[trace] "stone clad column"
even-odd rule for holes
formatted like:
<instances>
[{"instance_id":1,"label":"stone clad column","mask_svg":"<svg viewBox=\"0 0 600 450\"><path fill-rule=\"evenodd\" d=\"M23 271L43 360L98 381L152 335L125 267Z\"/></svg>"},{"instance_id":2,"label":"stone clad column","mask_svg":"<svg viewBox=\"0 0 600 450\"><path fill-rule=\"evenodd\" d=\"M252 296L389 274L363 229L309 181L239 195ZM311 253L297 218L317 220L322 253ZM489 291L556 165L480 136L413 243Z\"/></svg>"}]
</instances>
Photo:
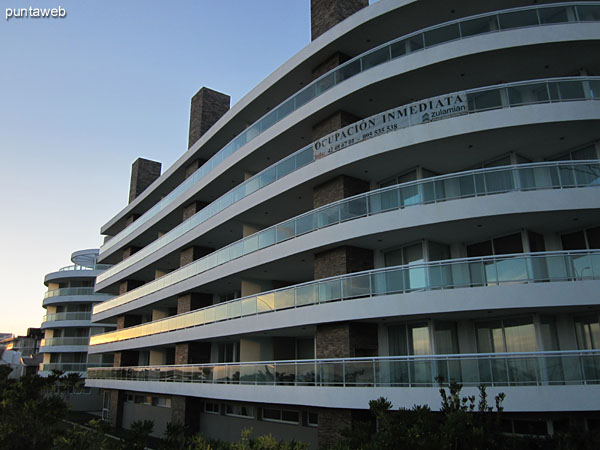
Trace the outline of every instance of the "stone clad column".
<instances>
[{"instance_id":1,"label":"stone clad column","mask_svg":"<svg viewBox=\"0 0 600 450\"><path fill-rule=\"evenodd\" d=\"M188 147L190 147L216 123L230 108L230 97L220 92L204 87L202 87L193 97L191 101Z\"/></svg>"},{"instance_id":2,"label":"stone clad column","mask_svg":"<svg viewBox=\"0 0 600 450\"><path fill-rule=\"evenodd\" d=\"M161 169L161 163L159 162L149 160L142 158L138 158L132 165L129 196L129 204L136 198L149 186L158 178L160 177Z\"/></svg>"},{"instance_id":3,"label":"stone clad column","mask_svg":"<svg viewBox=\"0 0 600 450\"><path fill-rule=\"evenodd\" d=\"M334 26L341 22L361 9L369 5L369 0L311 0L311 40L314 40Z\"/></svg>"}]
</instances>

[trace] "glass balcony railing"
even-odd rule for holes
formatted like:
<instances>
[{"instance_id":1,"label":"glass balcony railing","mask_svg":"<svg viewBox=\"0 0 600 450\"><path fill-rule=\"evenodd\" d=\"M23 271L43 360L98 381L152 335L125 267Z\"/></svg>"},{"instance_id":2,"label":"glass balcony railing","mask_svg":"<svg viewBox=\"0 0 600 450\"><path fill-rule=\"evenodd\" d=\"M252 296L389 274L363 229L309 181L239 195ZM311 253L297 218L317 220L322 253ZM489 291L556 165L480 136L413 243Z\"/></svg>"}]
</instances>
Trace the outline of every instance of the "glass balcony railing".
<instances>
[{"instance_id":1,"label":"glass balcony railing","mask_svg":"<svg viewBox=\"0 0 600 450\"><path fill-rule=\"evenodd\" d=\"M44 315L43 322L74 320L80 321L83 320L87 321L91 319L91 311L87 312L64 312Z\"/></svg>"},{"instance_id":2,"label":"glass balcony railing","mask_svg":"<svg viewBox=\"0 0 600 450\"><path fill-rule=\"evenodd\" d=\"M98 301L103 301L108 299L113 295L100 293L95 295L93 287L72 287L70 288L63 288L55 289L47 291L44 295L44 299L53 297L64 296L82 296L93 295L98 296Z\"/></svg>"},{"instance_id":3,"label":"glass balcony railing","mask_svg":"<svg viewBox=\"0 0 600 450\"><path fill-rule=\"evenodd\" d=\"M158 279L110 300L94 306L94 313L98 313L135 300L235 259L307 233L336 224L372 215L413 206L478 196L492 195L514 191L573 188L591 186L600 186L600 161L567 162L549 162L481 169L419 180L373 191L330 204L260 231L195 261Z\"/></svg>"},{"instance_id":4,"label":"glass balcony railing","mask_svg":"<svg viewBox=\"0 0 600 450\"><path fill-rule=\"evenodd\" d=\"M90 338L88 337L55 337L53 338L46 338L41 340L41 347L60 346L73 346L82 345L88 346Z\"/></svg>"},{"instance_id":5,"label":"glass balcony railing","mask_svg":"<svg viewBox=\"0 0 600 450\"><path fill-rule=\"evenodd\" d=\"M600 250L552 252L505 255L438 261L379 269L328 278L249 296L129 328L92 336L89 345L97 345L126 340L260 314L337 301L421 291L515 284L564 281L595 280L600 279Z\"/></svg>"},{"instance_id":6,"label":"glass balcony railing","mask_svg":"<svg viewBox=\"0 0 600 450\"><path fill-rule=\"evenodd\" d=\"M41 369L43 371L49 371L56 370L64 372L85 372L88 368L95 367L110 367L113 365L110 363L48 363L43 363Z\"/></svg>"},{"instance_id":7,"label":"glass balcony railing","mask_svg":"<svg viewBox=\"0 0 600 450\"><path fill-rule=\"evenodd\" d=\"M532 104L578 100L600 100L600 77L587 78L570 78L512 83L467 91L468 112L472 113L494 109L515 107ZM301 168L314 161L313 143L269 167L225 194L187 220L125 260L113 266L98 276L96 281L101 282L129 267L175 240L238 201L292 172ZM409 115L404 126L408 127L422 122L414 120Z\"/></svg>"},{"instance_id":8,"label":"glass balcony railing","mask_svg":"<svg viewBox=\"0 0 600 450\"><path fill-rule=\"evenodd\" d=\"M77 264L73 264L75 265L71 265L60 268L59 271L63 271L94 270L98 270L103 271L111 267L113 265L107 264L96 264L92 267L79 265Z\"/></svg>"},{"instance_id":9,"label":"glass balcony railing","mask_svg":"<svg viewBox=\"0 0 600 450\"><path fill-rule=\"evenodd\" d=\"M439 355L281 361L186 365L111 368L89 368L87 379L135 381L252 385L342 387L438 387L438 379L442 378L446 386L450 380L469 386L537 386L595 384L600 383L600 350L580 351Z\"/></svg>"},{"instance_id":10,"label":"glass balcony railing","mask_svg":"<svg viewBox=\"0 0 600 450\"><path fill-rule=\"evenodd\" d=\"M482 34L500 32L519 28L552 25L561 23L600 22L600 2L583 2L581 3L562 3L519 8L484 14L461 19L427 28L396 39L366 52L329 71L283 102L250 126L221 149L193 174L131 224L108 241L100 249L101 254L112 248L153 217L172 203L192 186L198 182L240 148L296 110L335 86L360 73L387 62L425 49L451 41L465 39Z\"/></svg>"}]
</instances>

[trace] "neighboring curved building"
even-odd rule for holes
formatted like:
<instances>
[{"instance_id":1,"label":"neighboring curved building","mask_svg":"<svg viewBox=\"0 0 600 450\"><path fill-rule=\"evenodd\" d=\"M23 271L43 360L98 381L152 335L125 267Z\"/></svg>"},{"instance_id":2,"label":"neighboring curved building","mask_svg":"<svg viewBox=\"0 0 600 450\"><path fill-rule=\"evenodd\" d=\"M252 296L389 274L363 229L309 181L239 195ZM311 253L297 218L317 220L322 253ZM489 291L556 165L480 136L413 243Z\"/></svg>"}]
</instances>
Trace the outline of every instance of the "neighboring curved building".
<instances>
[{"instance_id":1,"label":"neighboring curved building","mask_svg":"<svg viewBox=\"0 0 600 450\"><path fill-rule=\"evenodd\" d=\"M117 297L94 307L93 322L117 324L117 330L91 338L90 355L115 354L115 368L89 370L87 385L106 389L106 411L116 425L128 426L133 420L153 418L159 433L168 420L179 420L215 438L236 439L245 426L318 445L332 442L376 397L385 396L398 408L426 403L439 409L438 377L463 383L465 393L475 393L477 384L489 385L488 393L506 392L505 416L515 432L549 433L570 413L583 423L598 416L600 353L600 76L600 2L454 1L382 0L365 8L365 1L313 2L313 41L228 110L229 97L204 88L191 100L190 147L162 176L156 163L142 160L134 163L130 204L101 228L110 237L100 251L100 261L115 265L97 278L96 290ZM322 3L338 5L321 11Z\"/></svg>"},{"instance_id":2,"label":"neighboring curved building","mask_svg":"<svg viewBox=\"0 0 600 450\"><path fill-rule=\"evenodd\" d=\"M47 376L54 370L65 373L76 372L85 378L88 367L112 366L112 355L88 355L88 347L90 336L114 330L114 325L106 324L95 324L91 322L92 305L111 299L112 295L93 292L97 275L110 266L97 263L98 249L89 249L74 252L71 256L72 265L64 267L45 276L44 283L49 289L44 295L43 306L47 313L44 317L41 327L44 333L44 338L41 343L40 351L43 355L43 362L40 366L40 376ZM102 406L102 398L98 389L87 389L82 392L71 396L69 400L73 409L77 410L100 411Z\"/></svg>"}]
</instances>

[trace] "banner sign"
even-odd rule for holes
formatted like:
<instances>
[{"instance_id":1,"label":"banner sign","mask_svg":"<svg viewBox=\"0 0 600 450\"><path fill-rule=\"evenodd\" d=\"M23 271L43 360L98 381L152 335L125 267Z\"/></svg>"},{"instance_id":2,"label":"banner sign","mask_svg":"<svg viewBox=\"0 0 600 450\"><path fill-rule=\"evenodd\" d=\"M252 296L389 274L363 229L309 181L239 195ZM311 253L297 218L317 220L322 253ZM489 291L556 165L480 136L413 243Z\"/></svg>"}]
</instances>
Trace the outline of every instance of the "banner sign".
<instances>
[{"instance_id":1,"label":"banner sign","mask_svg":"<svg viewBox=\"0 0 600 450\"><path fill-rule=\"evenodd\" d=\"M466 92L459 92L416 102L379 113L338 130L318 140L312 145L315 159L320 158L362 141L403 128L414 125L430 122L468 113L468 108Z\"/></svg>"}]
</instances>

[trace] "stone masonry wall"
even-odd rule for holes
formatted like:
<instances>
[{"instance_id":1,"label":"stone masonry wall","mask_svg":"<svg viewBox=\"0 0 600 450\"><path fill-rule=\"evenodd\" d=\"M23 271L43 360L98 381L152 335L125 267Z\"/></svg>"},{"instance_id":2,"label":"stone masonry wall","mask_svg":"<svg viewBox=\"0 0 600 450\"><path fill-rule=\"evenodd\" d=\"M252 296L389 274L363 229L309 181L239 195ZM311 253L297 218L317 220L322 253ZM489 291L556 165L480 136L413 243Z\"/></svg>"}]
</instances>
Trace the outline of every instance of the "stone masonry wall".
<instances>
[{"instance_id":1,"label":"stone masonry wall","mask_svg":"<svg viewBox=\"0 0 600 450\"><path fill-rule=\"evenodd\" d=\"M313 141L317 140L337 130L360 120L360 118L344 111L338 111L320 122L316 124L312 127L312 137Z\"/></svg>"},{"instance_id":2,"label":"stone masonry wall","mask_svg":"<svg viewBox=\"0 0 600 450\"><path fill-rule=\"evenodd\" d=\"M188 147L190 147L218 121L230 108L230 96L205 87L202 87L194 96L191 101L189 134Z\"/></svg>"},{"instance_id":3,"label":"stone masonry wall","mask_svg":"<svg viewBox=\"0 0 600 450\"><path fill-rule=\"evenodd\" d=\"M124 399L124 395L122 391L114 390L110 390L110 422L114 428L121 428L122 424L123 405Z\"/></svg>"},{"instance_id":4,"label":"stone masonry wall","mask_svg":"<svg viewBox=\"0 0 600 450\"><path fill-rule=\"evenodd\" d=\"M373 269L374 265L373 256L373 250L347 246L342 246L314 254L314 279L316 280L333 276Z\"/></svg>"},{"instance_id":5,"label":"stone masonry wall","mask_svg":"<svg viewBox=\"0 0 600 450\"><path fill-rule=\"evenodd\" d=\"M341 175L317 186L313 190L313 208L317 208L327 204L347 198L368 191L370 186L369 182L345 175Z\"/></svg>"},{"instance_id":6,"label":"stone masonry wall","mask_svg":"<svg viewBox=\"0 0 600 450\"><path fill-rule=\"evenodd\" d=\"M369 0L311 0L311 40L314 40L331 28L356 12L369 5Z\"/></svg>"},{"instance_id":7,"label":"stone masonry wall","mask_svg":"<svg viewBox=\"0 0 600 450\"><path fill-rule=\"evenodd\" d=\"M351 356L350 345L350 327L348 322L341 323L319 324L317 327L315 339L316 341L316 358L346 358Z\"/></svg>"},{"instance_id":8,"label":"stone masonry wall","mask_svg":"<svg viewBox=\"0 0 600 450\"><path fill-rule=\"evenodd\" d=\"M187 293L178 297L177 314L181 314L204 307L208 306L212 304L212 294L194 293Z\"/></svg>"},{"instance_id":9,"label":"stone masonry wall","mask_svg":"<svg viewBox=\"0 0 600 450\"><path fill-rule=\"evenodd\" d=\"M161 175L161 163L159 162L149 160L142 158L138 158L132 165L129 196L129 204L136 198Z\"/></svg>"},{"instance_id":10,"label":"stone masonry wall","mask_svg":"<svg viewBox=\"0 0 600 450\"><path fill-rule=\"evenodd\" d=\"M318 411L318 440L319 448L326 448L339 443L342 438L342 431L351 427L352 425L352 414L351 410L343 409L321 408Z\"/></svg>"},{"instance_id":11,"label":"stone masonry wall","mask_svg":"<svg viewBox=\"0 0 600 450\"><path fill-rule=\"evenodd\" d=\"M203 159L196 159L186 167L186 171L185 176L186 180L188 178L207 161Z\"/></svg>"},{"instance_id":12,"label":"stone masonry wall","mask_svg":"<svg viewBox=\"0 0 600 450\"><path fill-rule=\"evenodd\" d=\"M185 249L180 252L180 268L212 252L214 249L206 247L193 246Z\"/></svg>"},{"instance_id":13,"label":"stone masonry wall","mask_svg":"<svg viewBox=\"0 0 600 450\"><path fill-rule=\"evenodd\" d=\"M182 221L185 221L191 217L202 209L208 204L200 201L196 201L184 207L183 210Z\"/></svg>"},{"instance_id":14,"label":"stone masonry wall","mask_svg":"<svg viewBox=\"0 0 600 450\"><path fill-rule=\"evenodd\" d=\"M350 59L350 57L340 52L337 52L312 70L312 76L313 80L318 78L322 75L328 72L338 66L342 64Z\"/></svg>"}]
</instances>

